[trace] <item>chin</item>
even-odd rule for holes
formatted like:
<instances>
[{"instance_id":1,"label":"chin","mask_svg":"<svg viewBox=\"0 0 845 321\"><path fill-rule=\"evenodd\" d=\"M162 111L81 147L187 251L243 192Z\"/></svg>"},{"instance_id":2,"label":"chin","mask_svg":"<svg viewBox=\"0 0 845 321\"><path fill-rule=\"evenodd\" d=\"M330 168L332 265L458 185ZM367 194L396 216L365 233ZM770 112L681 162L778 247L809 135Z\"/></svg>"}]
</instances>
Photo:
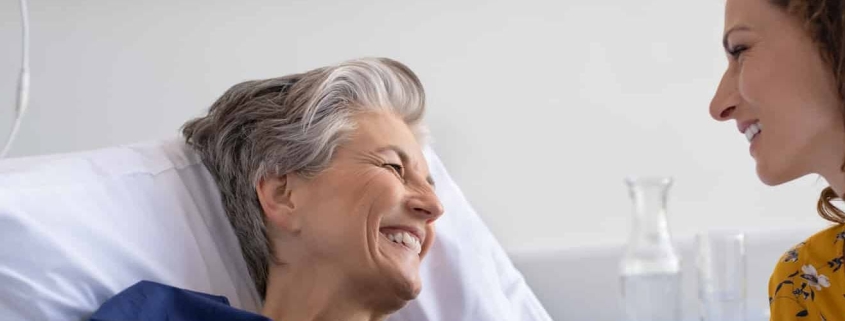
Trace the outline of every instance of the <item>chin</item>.
<instances>
[{"instance_id":1,"label":"chin","mask_svg":"<svg viewBox=\"0 0 845 321\"><path fill-rule=\"evenodd\" d=\"M413 300L418 296L421 291L422 285L419 276L412 278L405 278L401 281L397 281L395 285L395 292L397 297L407 301Z\"/></svg>"},{"instance_id":2,"label":"chin","mask_svg":"<svg viewBox=\"0 0 845 321\"><path fill-rule=\"evenodd\" d=\"M768 166L759 162L758 161L756 169L758 177L764 185L773 186L777 186L791 181L801 177L802 175L794 173L791 173L791 171L782 169L775 168L772 166Z\"/></svg>"},{"instance_id":3,"label":"chin","mask_svg":"<svg viewBox=\"0 0 845 321\"><path fill-rule=\"evenodd\" d=\"M407 305L410 301L415 299L420 294L421 287L417 281L415 286L413 282L409 283L406 281L404 282L395 282L392 286L390 294L383 296L378 305L380 310L389 312L390 313L397 311Z\"/></svg>"}]
</instances>

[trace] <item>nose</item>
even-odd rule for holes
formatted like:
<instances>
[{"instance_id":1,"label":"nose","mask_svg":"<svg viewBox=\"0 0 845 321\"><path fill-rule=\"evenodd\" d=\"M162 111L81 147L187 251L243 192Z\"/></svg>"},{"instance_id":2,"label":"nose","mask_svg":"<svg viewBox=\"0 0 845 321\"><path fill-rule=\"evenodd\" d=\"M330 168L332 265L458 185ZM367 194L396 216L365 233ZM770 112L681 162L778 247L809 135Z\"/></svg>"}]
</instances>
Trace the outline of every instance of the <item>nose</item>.
<instances>
[{"instance_id":1,"label":"nose","mask_svg":"<svg viewBox=\"0 0 845 321\"><path fill-rule=\"evenodd\" d=\"M443 207L433 189L428 188L423 191L409 198L407 202L407 207L413 214L426 220L426 223L430 223L436 220L443 215L444 211Z\"/></svg>"},{"instance_id":2,"label":"nose","mask_svg":"<svg viewBox=\"0 0 845 321\"><path fill-rule=\"evenodd\" d=\"M730 69L726 71L721 80L719 86L712 99L709 108L710 114L712 118L718 121L726 121L732 119L740 100L739 93L737 88L736 77Z\"/></svg>"}]
</instances>

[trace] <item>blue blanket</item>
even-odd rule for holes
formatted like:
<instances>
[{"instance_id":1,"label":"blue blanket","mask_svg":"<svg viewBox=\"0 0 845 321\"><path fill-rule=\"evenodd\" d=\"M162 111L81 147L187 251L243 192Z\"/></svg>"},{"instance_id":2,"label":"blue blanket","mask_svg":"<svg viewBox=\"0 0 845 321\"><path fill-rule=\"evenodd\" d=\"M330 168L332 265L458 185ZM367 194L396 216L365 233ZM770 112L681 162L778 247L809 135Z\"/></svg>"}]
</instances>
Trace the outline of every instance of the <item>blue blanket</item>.
<instances>
[{"instance_id":1,"label":"blue blanket","mask_svg":"<svg viewBox=\"0 0 845 321\"><path fill-rule=\"evenodd\" d=\"M141 281L123 291L107 301L91 316L90 321L228 321L273 321L266 317L231 307L226 297L206 294L177 288L149 281Z\"/></svg>"}]
</instances>

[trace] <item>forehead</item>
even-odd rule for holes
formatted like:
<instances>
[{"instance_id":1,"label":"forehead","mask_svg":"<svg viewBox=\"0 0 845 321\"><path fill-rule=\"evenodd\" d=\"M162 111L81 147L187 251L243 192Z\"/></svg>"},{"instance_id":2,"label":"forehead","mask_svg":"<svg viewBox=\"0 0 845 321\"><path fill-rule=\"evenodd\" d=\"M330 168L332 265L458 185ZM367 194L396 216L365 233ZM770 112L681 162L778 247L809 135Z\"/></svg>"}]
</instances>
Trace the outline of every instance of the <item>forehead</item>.
<instances>
[{"instance_id":1,"label":"forehead","mask_svg":"<svg viewBox=\"0 0 845 321\"><path fill-rule=\"evenodd\" d=\"M744 26L753 29L763 28L779 21L787 17L786 13L768 0L727 0L725 10L725 23L724 27L726 31L737 26Z\"/></svg>"},{"instance_id":2,"label":"forehead","mask_svg":"<svg viewBox=\"0 0 845 321\"><path fill-rule=\"evenodd\" d=\"M349 143L350 147L361 150L389 152L393 149L386 149L383 147L393 146L397 147L403 151L407 156L409 161L413 163L418 163L427 170L424 157L422 153L422 148L418 141L416 136L408 125L398 117L389 113L381 112L371 112L357 115L353 117L357 127L352 139Z\"/></svg>"}]
</instances>

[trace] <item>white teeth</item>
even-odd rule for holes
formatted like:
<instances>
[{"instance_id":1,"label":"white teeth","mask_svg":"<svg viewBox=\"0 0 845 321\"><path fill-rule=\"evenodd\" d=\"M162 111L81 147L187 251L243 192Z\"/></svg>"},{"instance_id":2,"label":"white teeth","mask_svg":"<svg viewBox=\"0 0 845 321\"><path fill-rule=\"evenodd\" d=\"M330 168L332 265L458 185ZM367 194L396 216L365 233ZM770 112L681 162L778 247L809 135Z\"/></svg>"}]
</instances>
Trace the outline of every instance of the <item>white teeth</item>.
<instances>
[{"instance_id":1,"label":"white teeth","mask_svg":"<svg viewBox=\"0 0 845 321\"><path fill-rule=\"evenodd\" d=\"M760 133L762 129L762 125L758 122L752 124L746 129L744 133L746 137L749 142L752 141L755 136Z\"/></svg>"},{"instance_id":2,"label":"white teeth","mask_svg":"<svg viewBox=\"0 0 845 321\"><path fill-rule=\"evenodd\" d=\"M417 254L421 253L421 243L419 239L411 234L406 232L399 232L392 234L386 234L386 237L391 241L395 243L402 244L412 250Z\"/></svg>"}]
</instances>

